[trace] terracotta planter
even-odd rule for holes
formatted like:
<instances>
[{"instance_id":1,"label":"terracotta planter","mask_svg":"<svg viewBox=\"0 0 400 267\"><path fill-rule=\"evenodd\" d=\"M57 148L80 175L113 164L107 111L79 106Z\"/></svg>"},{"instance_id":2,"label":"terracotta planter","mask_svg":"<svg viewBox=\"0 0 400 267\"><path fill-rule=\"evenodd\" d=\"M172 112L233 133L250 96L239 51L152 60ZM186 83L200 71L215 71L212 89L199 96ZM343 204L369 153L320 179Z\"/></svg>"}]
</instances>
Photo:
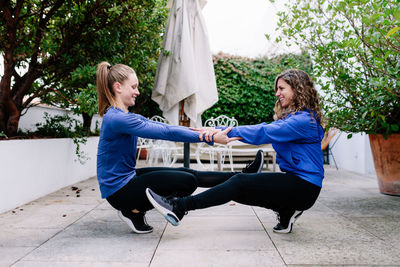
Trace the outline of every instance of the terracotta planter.
<instances>
[{"instance_id":1,"label":"terracotta planter","mask_svg":"<svg viewBox=\"0 0 400 267\"><path fill-rule=\"evenodd\" d=\"M147 149L146 148L142 148L142 150L140 152L139 159L145 160L147 157Z\"/></svg>"},{"instance_id":2,"label":"terracotta planter","mask_svg":"<svg viewBox=\"0 0 400 267\"><path fill-rule=\"evenodd\" d=\"M400 196L400 134L391 134L386 141L382 135L369 135L370 144L374 160L374 164L379 184L380 192L384 194Z\"/></svg>"}]
</instances>

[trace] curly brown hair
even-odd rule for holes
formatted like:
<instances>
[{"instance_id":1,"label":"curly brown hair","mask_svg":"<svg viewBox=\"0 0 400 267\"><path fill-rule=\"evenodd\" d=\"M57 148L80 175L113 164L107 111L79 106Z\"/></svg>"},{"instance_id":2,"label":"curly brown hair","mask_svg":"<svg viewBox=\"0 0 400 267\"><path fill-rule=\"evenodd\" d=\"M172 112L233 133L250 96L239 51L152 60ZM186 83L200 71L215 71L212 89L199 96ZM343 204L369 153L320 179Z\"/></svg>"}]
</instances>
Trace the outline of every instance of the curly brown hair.
<instances>
[{"instance_id":1,"label":"curly brown hair","mask_svg":"<svg viewBox=\"0 0 400 267\"><path fill-rule=\"evenodd\" d=\"M275 82L275 93L277 90L277 84L279 79L283 80L289 84L294 93L293 100L287 108L283 108L279 100L276 102L274 110L274 120L285 118L288 114L303 110L308 109L310 110L312 117L314 111L318 120L322 125L323 117L320 105L320 99L314 85L314 83L307 73L301 70L295 69L290 69L283 72L276 77Z\"/></svg>"}]
</instances>

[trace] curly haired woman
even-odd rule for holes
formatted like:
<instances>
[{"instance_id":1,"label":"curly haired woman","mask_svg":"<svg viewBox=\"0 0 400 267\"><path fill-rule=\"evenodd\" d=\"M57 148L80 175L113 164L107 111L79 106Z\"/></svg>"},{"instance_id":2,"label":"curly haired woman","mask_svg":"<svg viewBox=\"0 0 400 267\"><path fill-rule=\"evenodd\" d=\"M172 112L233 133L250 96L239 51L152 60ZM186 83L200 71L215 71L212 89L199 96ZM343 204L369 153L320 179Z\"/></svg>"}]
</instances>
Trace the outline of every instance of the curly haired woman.
<instances>
[{"instance_id":1,"label":"curly haired woman","mask_svg":"<svg viewBox=\"0 0 400 267\"><path fill-rule=\"evenodd\" d=\"M217 130L197 129L208 136L213 135L214 141L220 143L229 143L230 138L239 137L243 142L255 145L271 143L277 153L277 159L281 172L274 173L270 172L248 174L244 173L236 174L226 181L197 195L175 198L166 198L158 195L150 189L146 189L147 196L155 208L173 225L177 225L187 211L205 208L223 204L232 200L243 204L263 207L271 209L277 213L279 222L272 230L278 233L291 233L294 222L304 211L312 207L319 195L324 177L323 158L321 143L325 130L321 127L322 116L319 104L319 98L313 82L305 71L293 69L284 72L275 79L275 92L278 99L275 108L274 122L255 125L234 127L227 135L220 131L216 133Z\"/></svg>"}]
</instances>

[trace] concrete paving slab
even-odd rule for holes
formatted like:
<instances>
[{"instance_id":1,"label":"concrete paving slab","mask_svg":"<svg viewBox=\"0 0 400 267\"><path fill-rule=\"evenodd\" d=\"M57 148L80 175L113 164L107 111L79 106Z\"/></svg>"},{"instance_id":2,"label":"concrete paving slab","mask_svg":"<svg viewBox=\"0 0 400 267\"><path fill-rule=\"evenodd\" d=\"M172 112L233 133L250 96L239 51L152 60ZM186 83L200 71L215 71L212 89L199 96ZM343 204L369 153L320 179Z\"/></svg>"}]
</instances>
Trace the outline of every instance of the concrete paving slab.
<instances>
[{"instance_id":1,"label":"concrete paving slab","mask_svg":"<svg viewBox=\"0 0 400 267\"><path fill-rule=\"evenodd\" d=\"M343 246L343 243L339 242L329 242L327 246L326 241L325 243L321 242L312 244L296 243L291 246L277 246L277 249L284 259L286 264L299 264L302 266L314 265L319 266L331 265L340 266L356 265L365 266L379 266L394 265L394 263L399 262L397 257L392 257L396 254L395 250L384 245L370 246L369 242L363 243L359 242L353 243ZM377 249L378 250L382 251L382 254L376 254Z\"/></svg>"},{"instance_id":2,"label":"concrete paving slab","mask_svg":"<svg viewBox=\"0 0 400 267\"><path fill-rule=\"evenodd\" d=\"M169 224L168 230L179 232L183 232L190 231L194 232L215 231L263 231L262 225L260 224L258 219L254 216L239 216L233 215L221 216L223 215L215 216L192 216L191 214L187 214L182 220L179 225L180 226L175 227Z\"/></svg>"},{"instance_id":3,"label":"concrete paving slab","mask_svg":"<svg viewBox=\"0 0 400 267\"><path fill-rule=\"evenodd\" d=\"M286 266L279 254L275 251L267 250L232 250L228 249L210 250L197 249L195 250L185 250L178 254L176 250L158 250L151 264L152 267L161 267L176 266L195 267L210 266L221 267L244 266L258 266L273 267Z\"/></svg>"},{"instance_id":4,"label":"concrete paving slab","mask_svg":"<svg viewBox=\"0 0 400 267\"><path fill-rule=\"evenodd\" d=\"M192 211L186 216L178 227L170 226L159 213L153 210L147 213L147 220L154 228L154 233L142 235L134 234L128 226L118 218L115 210L100 196L96 179L92 178L72 186L78 188L67 187L12 211L0 214L0 266L173 266L353 266L400 266L400 197L387 196L380 194L375 177L367 176L327 167L323 190L315 205L304 213L295 224L292 234L286 235L273 233L272 228L276 223L276 216L272 211L258 207L250 207L232 202L208 209ZM197 189L197 193L206 189Z\"/></svg>"},{"instance_id":5,"label":"concrete paving slab","mask_svg":"<svg viewBox=\"0 0 400 267\"><path fill-rule=\"evenodd\" d=\"M366 190L360 190L362 189L348 187L347 185L341 185L333 184L329 183L328 186L323 187L320 194L319 199L326 199L328 200L333 198L336 199L358 198L359 199L371 197L371 193ZM373 193L376 197L379 197L379 194L375 189Z\"/></svg>"},{"instance_id":6,"label":"concrete paving slab","mask_svg":"<svg viewBox=\"0 0 400 267\"><path fill-rule=\"evenodd\" d=\"M104 237L79 237L64 235L58 235L50 241L35 250L22 259L28 261L36 261L47 262L49 266L53 262L87 262L89 267L91 262L105 262L146 263L150 262L160 238L160 233L138 238L136 235L124 232L124 236L111 236L112 231L110 234Z\"/></svg>"},{"instance_id":7,"label":"concrete paving slab","mask_svg":"<svg viewBox=\"0 0 400 267\"><path fill-rule=\"evenodd\" d=\"M342 215L328 207L319 201L317 201L311 208L303 212L296 222L303 221L319 222L319 221L323 222L330 221L335 221L339 218L343 217ZM263 223L267 223L275 225L277 224L277 215L271 210L263 208L257 207L252 207L257 216Z\"/></svg>"},{"instance_id":8,"label":"concrete paving slab","mask_svg":"<svg viewBox=\"0 0 400 267\"><path fill-rule=\"evenodd\" d=\"M399 216L398 214L400 210L400 199L396 197L384 195L379 195L375 196L365 197L362 198L349 196L345 198L344 197L328 198L322 197L319 201L336 212L337 212L345 216L370 217L388 217Z\"/></svg>"},{"instance_id":9,"label":"concrete paving slab","mask_svg":"<svg viewBox=\"0 0 400 267\"><path fill-rule=\"evenodd\" d=\"M223 216L200 218L202 217L191 217L187 216L177 228L168 224L160 243L158 250L168 249L169 250L174 249L178 251L183 250L198 250L196 249L217 250L223 248L227 250L274 250L274 247L258 220L254 217L244 216L231 216L221 217Z\"/></svg>"},{"instance_id":10,"label":"concrete paving slab","mask_svg":"<svg viewBox=\"0 0 400 267\"><path fill-rule=\"evenodd\" d=\"M134 263L141 266L149 263L160 240L166 224L165 220L161 221L160 215L148 217L159 217L157 221L152 220L151 224L155 227L153 233L142 235L134 234L128 226L118 218L115 211L107 210L93 210L56 235L50 240L22 259L27 264L34 262L39 263L48 263L43 266L48 265L53 262L57 262L61 265L65 263L74 263L90 266L100 263L107 262L114 263L118 266L121 263L128 264Z\"/></svg>"},{"instance_id":11,"label":"concrete paving slab","mask_svg":"<svg viewBox=\"0 0 400 267\"><path fill-rule=\"evenodd\" d=\"M85 215L80 221L84 220L85 221L93 221L118 222L122 222L118 215L116 210L114 209L102 209L96 208L85 214ZM155 210L151 210L146 213L146 218L148 222L154 222L152 221L161 222L166 222L165 218L159 213Z\"/></svg>"},{"instance_id":12,"label":"concrete paving slab","mask_svg":"<svg viewBox=\"0 0 400 267\"><path fill-rule=\"evenodd\" d=\"M62 228L20 228L20 229L12 227L3 227L0 231L0 250L6 247L35 247L39 246L50 239L59 232L62 231Z\"/></svg>"},{"instance_id":13,"label":"concrete paving slab","mask_svg":"<svg viewBox=\"0 0 400 267\"><path fill-rule=\"evenodd\" d=\"M115 210L105 199L101 204L96 207L96 209L105 209L112 210L116 211Z\"/></svg>"},{"instance_id":14,"label":"concrete paving slab","mask_svg":"<svg viewBox=\"0 0 400 267\"><path fill-rule=\"evenodd\" d=\"M338 265L349 264L376 265L383 264L392 264L395 262L400 262L397 249L380 238L372 234L346 218L342 218L334 221L321 222L303 222L299 220L294 226L292 234L288 235L277 234L267 229L273 242L287 264L334 264Z\"/></svg>"},{"instance_id":15,"label":"concrete paving slab","mask_svg":"<svg viewBox=\"0 0 400 267\"><path fill-rule=\"evenodd\" d=\"M99 188L97 184L97 179L96 177L92 177L85 180L70 186L65 187L53 193L46 196L46 198L51 197L56 197L75 196L79 194L82 198L83 196L90 197L88 196L96 197L100 197L100 192Z\"/></svg>"},{"instance_id":16,"label":"concrete paving slab","mask_svg":"<svg viewBox=\"0 0 400 267\"><path fill-rule=\"evenodd\" d=\"M397 267L400 265L391 265L393 264L387 265L381 265L383 264L375 265L360 265L356 264L356 265L351 264L339 265L327 264L319 265L321 264L315 265L306 265L292 264L288 264L285 266L294 267L306 267L304 266L311 267L321 267L319 266L328 267Z\"/></svg>"},{"instance_id":17,"label":"concrete paving slab","mask_svg":"<svg viewBox=\"0 0 400 267\"><path fill-rule=\"evenodd\" d=\"M8 247L0 247L0 266L10 266L24 256L34 249L36 248L34 247L14 247L10 246Z\"/></svg>"},{"instance_id":18,"label":"concrete paving slab","mask_svg":"<svg viewBox=\"0 0 400 267\"><path fill-rule=\"evenodd\" d=\"M70 196L50 196L46 198L42 198L36 201L32 202L32 204L37 205L46 205L46 206L55 204L72 205L87 205L91 207L94 207L104 202L98 196L94 197L80 196L82 197Z\"/></svg>"},{"instance_id":19,"label":"concrete paving slab","mask_svg":"<svg viewBox=\"0 0 400 267\"><path fill-rule=\"evenodd\" d=\"M93 207L91 205L52 203L54 204L44 205L32 203L23 206L14 213L11 211L5 213L0 216L0 225L11 226L14 228L65 228L90 211Z\"/></svg>"},{"instance_id":20,"label":"concrete paving slab","mask_svg":"<svg viewBox=\"0 0 400 267\"><path fill-rule=\"evenodd\" d=\"M386 217L380 218L372 217L374 218L356 217L349 218L352 222L356 223L371 234L383 240L388 244L400 250L400 217Z\"/></svg>"},{"instance_id":21,"label":"concrete paving slab","mask_svg":"<svg viewBox=\"0 0 400 267\"><path fill-rule=\"evenodd\" d=\"M73 262L68 261L64 262L51 262L51 267L72 267L70 266L79 267L89 267L87 266L94 267L127 267L125 266L134 267L147 267L149 263L121 262ZM38 267L49 266L49 262L43 261L30 261L22 260L15 264L14 267Z\"/></svg>"},{"instance_id":22,"label":"concrete paving slab","mask_svg":"<svg viewBox=\"0 0 400 267\"><path fill-rule=\"evenodd\" d=\"M68 186L48 195L31 202L31 204L50 205L55 203L68 204L90 205L94 205L96 206L104 201L101 198L99 189L97 183L96 177L93 177L86 180L71 186Z\"/></svg>"},{"instance_id":23,"label":"concrete paving slab","mask_svg":"<svg viewBox=\"0 0 400 267\"><path fill-rule=\"evenodd\" d=\"M115 237L123 238L127 238L131 240L135 240L138 242L143 242L139 244L146 246L149 239L151 242L155 239L159 238L164 230L167 221L152 221L151 224L154 228L153 232L149 234L134 234L133 232L126 223L120 220L113 221L101 220L94 220L85 216L85 217L76 222L61 232L53 239L64 238L117 238Z\"/></svg>"}]
</instances>

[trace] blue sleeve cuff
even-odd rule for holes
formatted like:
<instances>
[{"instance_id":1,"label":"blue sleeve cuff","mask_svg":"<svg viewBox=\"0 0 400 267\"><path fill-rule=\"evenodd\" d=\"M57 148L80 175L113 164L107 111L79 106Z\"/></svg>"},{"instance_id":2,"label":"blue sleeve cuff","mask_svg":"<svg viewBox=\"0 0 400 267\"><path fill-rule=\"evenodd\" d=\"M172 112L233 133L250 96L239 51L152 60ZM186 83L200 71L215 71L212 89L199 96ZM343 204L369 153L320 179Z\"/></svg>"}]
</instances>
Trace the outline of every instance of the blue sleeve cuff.
<instances>
[{"instance_id":1,"label":"blue sleeve cuff","mask_svg":"<svg viewBox=\"0 0 400 267\"><path fill-rule=\"evenodd\" d=\"M211 146L215 145L214 144L214 138L212 135L212 139L211 142L203 141L204 142ZM205 140L205 136L203 133L203 140Z\"/></svg>"}]
</instances>

